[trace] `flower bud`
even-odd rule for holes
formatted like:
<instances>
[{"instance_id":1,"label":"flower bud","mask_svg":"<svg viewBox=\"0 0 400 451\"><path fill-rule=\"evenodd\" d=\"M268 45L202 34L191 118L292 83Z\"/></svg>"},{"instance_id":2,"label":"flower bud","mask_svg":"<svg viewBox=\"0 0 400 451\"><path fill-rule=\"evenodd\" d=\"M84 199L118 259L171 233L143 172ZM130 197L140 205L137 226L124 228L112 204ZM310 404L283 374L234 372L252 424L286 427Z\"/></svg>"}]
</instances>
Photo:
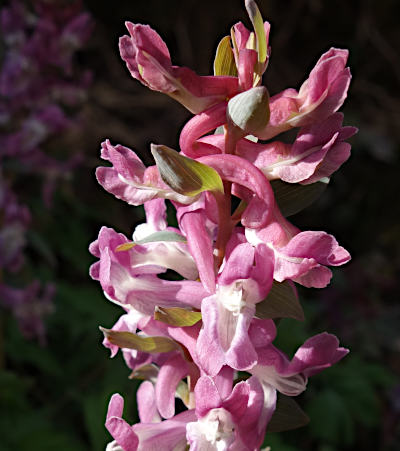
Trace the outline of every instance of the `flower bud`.
<instances>
[{"instance_id":1,"label":"flower bud","mask_svg":"<svg viewBox=\"0 0 400 451\"><path fill-rule=\"evenodd\" d=\"M258 86L243 92L230 99L227 109L227 114L228 124L232 125L243 132L243 135L255 135L266 127L269 121L270 112L269 107L269 97L268 90L263 86Z\"/></svg>"},{"instance_id":2,"label":"flower bud","mask_svg":"<svg viewBox=\"0 0 400 451\"><path fill-rule=\"evenodd\" d=\"M162 179L170 188L179 193L188 196L195 196L204 191L220 192L224 193L222 181L218 173L212 168L182 155L176 151L166 146L151 144L151 151Z\"/></svg>"}]
</instances>

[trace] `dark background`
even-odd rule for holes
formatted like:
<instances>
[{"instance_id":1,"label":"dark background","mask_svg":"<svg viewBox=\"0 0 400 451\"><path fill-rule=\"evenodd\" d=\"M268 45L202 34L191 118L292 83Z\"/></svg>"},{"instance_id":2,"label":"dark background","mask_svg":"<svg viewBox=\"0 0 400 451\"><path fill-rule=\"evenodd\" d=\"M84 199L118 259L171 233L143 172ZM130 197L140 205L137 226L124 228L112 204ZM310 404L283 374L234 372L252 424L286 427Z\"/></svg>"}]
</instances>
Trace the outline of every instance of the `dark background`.
<instances>
[{"instance_id":1,"label":"dark background","mask_svg":"<svg viewBox=\"0 0 400 451\"><path fill-rule=\"evenodd\" d=\"M31 190L39 180L29 178L19 185L19 194L31 208L34 228L46 244L44 250L28 242L26 252L35 277L57 284L54 313L47 318L47 345L43 346L22 337L12 316L4 310L1 323L0 424L1 448L7 450L101 450L110 439L103 426L109 395L120 392L127 402L126 418L135 422L134 394L138 383L128 379L129 371L119 356L110 361L108 351L101 346L102 337L97 325L111 327L122 312L105 299L98 284L88 277L88 268L93 259L86 249L103 224L130 235L134 225L143 219L142 209L130 207L105 192L95 181L94 170L99 164L99 143L106 138L134 149L149 164L149 142L161 143L176 148L180 130L190 114L181 106L162 94L151 92L131 78L119 56L117 47L118 37L125 33L124 20L152 25L168 43L174 65L187 65L200 74L211 74L216 44L239 19L250 27L242 1L147 0L143 2L122 0L114 2L88 0L83 3L93 16L95 27L88 45L77 56L78 64L93 71L93 82L84 108L81 131L60 141L66 150L70 148L84 155L84 161L71 178L58 185L52 209L46 208ZM333 177L322 198L290 220L303 230L324 230L335 235L339 242L351 252L353 259L346 267L335 270L333 282L325 290L303 290L300 294L306 314L305 324L286 319L279 326L279 344L290 353L309 336L326 330L337 335L343 345L351 349L350 355L333 368L311 379L308 390L297 399L311 419L310 425L300 430L268 435L265 443L280 451L307 450L330 451L359 449L368 450L399 450L400 384L399 287L397 283L400 268L399 237L399 128L400 102L398 94L400 77L398 20L400 9L398 1L259 0L258 4L265 20L271 21L272 57L263 81L272 95L288 87L299 88L321 54L332 46L350 49L349 65L354 77L344 107L345 125L355 125L361 130L352 140L352 157Z\"/></svg>"}]
</instances>

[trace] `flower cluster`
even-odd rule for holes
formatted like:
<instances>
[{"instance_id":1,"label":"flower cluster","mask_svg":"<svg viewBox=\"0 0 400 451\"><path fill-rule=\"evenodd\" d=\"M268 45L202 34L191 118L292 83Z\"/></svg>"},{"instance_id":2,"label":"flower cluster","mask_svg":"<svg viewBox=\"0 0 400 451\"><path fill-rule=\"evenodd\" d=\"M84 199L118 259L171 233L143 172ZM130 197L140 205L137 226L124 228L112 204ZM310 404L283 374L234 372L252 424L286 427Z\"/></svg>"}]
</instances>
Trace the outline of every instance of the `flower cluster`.
<instances>
[{"instance_id":1,"label":"flower cluster","mask_svg":"<svg viewBox=\"0 0 400 451\"><path fill-rule=\"evenodd\" d=\"M349 351L339 346L338 338L325 332L308 339L290 359L273 344L277 331L274 319L285 317L304 319L294 283L319 288L327 286L331 277L330 266L339 266L349 261L351 255L330 235L321 231L300 231L285 218L309 204L326 185L331 175L349 157L350 146L346 141L357 129L342 126L343 115L337 112L345 99L351 76L346 64L347 51L333 48L323 55L299 90L289 89L270 98L261 81L269 61L269 23L263 21L254 0L245 1L254 30L250 31L241 23L236 24L218 46L214 66L214 76L199 76L187 68L173 66L167 47L158 34L146 25L126 23L129 34L120 38L120 53L132 76L151 89L170 95L194 114L181 131L178 152L161 144L150 146L156 165L147 168L130 148L104 141L100 155L112 165L96 169L97 180L106 190L131 205L144 205L147 222L136 227L132 240L105 226L89 250L99 260L91 266L91 277L99 281L107 298L126 310L112 329L103 329L104 343L114 357L120 348L133 377L146 380L140 385L137 396L140 423L131 426L122 418L124 401L119 394L112 395L105 424L114 439L107 450L258 450L262 445L267 425L278 416L277 395L288 400L306 390L308 378L342 359ZM293 144L270 139L296 126L300 128ZM177 228L167 225L166 201L176 208ZM176 413L175 398L182 401L188 410Z\"/></svg>"},{"instance_id":2,"label":"flower cluster","mask_svg":"<svg viewBox=\"0 0 400 451\"><path fill-rule=\"evenodd\" d=\"M51 299L55 288L51 284L41 287L40 281L18 281L15 276L22 267L26 233L30 225L30 215L27 207L18 203L17 184L28 175L39 175L42 182L43 201L49 208L56 180L66 175L76 164L79 158L69 156L63 160L48 152L49 142L78 124L76 116L86 96L85 92L91 77L89 71L80 75L74 63L76 53L88 40L92 27L91 17L83 11L80 0L66 4L61 0L53 2L36 0L30 5L19 0L12 0L8 6L1 9L0 14L1 33L4 43L3 64L0 73L0 137L2 144L0 151L0 161L2 168L0 175L0 246L1 250L0 267L2 273L0 284L0 304L13 311L25 336L44 339L44 326L41 319L52 310Z\"/></svg>"}]
</instances>

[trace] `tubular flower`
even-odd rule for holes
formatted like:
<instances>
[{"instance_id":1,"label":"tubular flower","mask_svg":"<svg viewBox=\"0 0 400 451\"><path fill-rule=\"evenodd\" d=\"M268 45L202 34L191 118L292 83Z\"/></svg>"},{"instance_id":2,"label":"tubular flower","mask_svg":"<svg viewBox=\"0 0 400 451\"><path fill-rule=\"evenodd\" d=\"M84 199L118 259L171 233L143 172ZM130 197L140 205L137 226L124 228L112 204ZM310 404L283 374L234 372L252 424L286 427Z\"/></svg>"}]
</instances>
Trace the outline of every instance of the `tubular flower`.
<instances>
[{"instance_id":1,"label":"tubular flower","mask_svg":"<svg viewBox=\"0 0 400 451\"><path fill-rule=\"evenodd\" d=\"M148 26L126 22L126 26L130 35L121 37L119 42L120 54L132 76L151 89L167 94L181 103L193 113L198 113L215 104L224 100L237 92L237 79L233 77L215 77L199 76L188 68L173 66L167 46L158 34Z\"/></svg>"},{"instance_id":2,"label":"tubular flower","mask_svg":"<svg viewBox=\"0 0 400 451\"><path fill-rule=\"evenodd\" d=\"M274 279L279 282L289 279L307 287L323 288L328 284L331 278L331 271L325 266L340 266L350 261L350 255L343 247L339 246L335 238L325 232L308 231L301 232L282 216L279 210L276 206L274 212L274 219L267 227L258 229L246 229L246 236L249 242L256 246L263 243L273 250L275 258L274 273Z\"/></svg>"},{"instance_id":3,"label":"tubular flower","mask_svg":"<svg viewBox=\"0 0 400 451\"><path fill-rule=\"evenodd\" d=\"M299 91L290 88L272 97L270 104L271 115L270 122L264 131L258 135L263 139L269 139L293 127L303 126L322 121L338 110L342 105L346 97L351 78L350 70L346 65L348 57L348 50L332 48L322 55L311 72L309 77L302 85Z\"/></svg>"}]
</instances>

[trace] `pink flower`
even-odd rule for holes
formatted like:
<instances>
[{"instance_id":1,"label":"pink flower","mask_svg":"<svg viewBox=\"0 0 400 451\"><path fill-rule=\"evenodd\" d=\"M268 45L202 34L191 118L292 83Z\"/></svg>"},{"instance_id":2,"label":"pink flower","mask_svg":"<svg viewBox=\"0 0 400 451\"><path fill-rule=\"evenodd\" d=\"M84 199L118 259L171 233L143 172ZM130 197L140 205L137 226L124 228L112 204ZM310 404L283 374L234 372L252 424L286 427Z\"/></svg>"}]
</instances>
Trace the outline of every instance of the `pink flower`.
<instances>
[{"instance_id":1,"label":"pink flower","mask_svg":"<svg viewBox=\"0 0 400 451\"><path fill-rule=\"evenodd\" d=\"M154 352L150 353L128 348L121 348L126 364L134 373L142 368L151 366L151 370L149 373L150 380L155 384L154 399L154 405L160 418L172 418L175 414L175 400L177 396L177 389L182 380L187 377L190 381L187 396L183 401L189 408L191 404L190 386L194 386L200 375L197 366L184 355L181 347L177 346L176 348L168 352ZM128 314L122 315L115 325L113 326L112 331L137 333L137 326L141 329L137 336L144 337L149 337L154 336L172 338L168 331L172 330L165 324L161 322L130 311ZM112 352L111 357L114 357L118 351L119 347L108 340L106 332L103 345L109 348Z\"/></svg>"},{"instance_id":2,"label":"pink flower","mask_svg":"<svg viewBox=\"0 0 400 451\"><path fill-rule=\"evenodd\" d=\"M147 201L158 197L163 198L173 199L181 203L192 203L194 199L177 193L167 186L161 179L157 167L153 166L146 168L142 162L133 151L126 147L120 145L112 146L108 139L102 143L101 154L102 158L111 162L114 167L99 167L96 171L96 176L100 184L108 191L118 198L123 200L132 205L140 205Z\"/></svg>"},{"instance_id":3,"label":"pink flower","mask_svg":"<svg viewBox=\"0 0 400 451\"><path fill-rule=\"evenodd\" d=\"M276 141L266 144L260 144L245 140L240 140L237 146L237 154L249 160L265 174L269 180L278 178L286 182L308 184L313 183L324 177L330 177L350 156L350 144L343 142L357 132L356 127L342 127L343 113L334 113L325 120L311 125L305 126L301 128L293 145Z\"/></svg>"},{"instance_id":4,"label":"pink flower","mask_svg":"<svg viewBox=\"0 0 400 451\"><path fill-rule=\"evenodd\" d=\"M349 51L340 49L332 48L327 52L323 54L310 74L309 78L303 83L299 91L288 89L272 97L270 103L270 122L266 128L258 137L264 139L269 139L293 127L303 126L322 121L339 109L345 100L351 77L350 70L346 66Z\"/></svg>"},{"instance_id":5,"label":"pink flower","mask_svg":"<svg viewBox=\"0 0 400 451\"><path fill-rule=\"evenodd\" d=\"M117 247L128 242L125 236L103 226L100 232L98 239L90 245L90 252L100 259L90 267L90 273L93 279L99 280L104 291L108 298L114 302L128 309L134 309L146 315L152 316L156 306L169 307L183 307L189 305L199 308L202 298L206 295L201 283L189 280L179 281L168 281L158 278L157 274L164 272L166 267L155 264L154 259L156 253L148 252L149 260L142 256L147 253L145 246L138 245L127 251L116 251ZM185 273L185 267L180 269ZM188 259L184 259L185 264Z\"/></svg>"},{"instance_id":6,"label":"pink flower","mask_svg":"<svg viewBox=\"0 0 400 451\"><path fill-rule=\"evenodd\" d=\"M271 344L257 348L258 362L256 366L249 371L254 375L263 383L263 385L267 384L272 386L282 393L291 396L296 396L305 390L307 383L309 377L318 373L324 369L328 368L343 358L350 350L340 347L338 339L334 336L325 332L308 339L297 351L291 361L279 350Z\"/></svg>"},{"instance_id":7,"label":"pink flower","mask_svg":"<svg viewBox=\"0 0 400 451\"><path fill-rule=\"evenodd\" d=\"M120 38L119 46L121 57L125 62L132 76L140 81L151 89L165 93L180 102L193 113L198 113L217 103L221 102L230 97L237 92L238 83L236 77L219 77L209 76L205 77L199 76L189 69L184 67L172 66L170 55L167 46L158 34L148 26L126 22L126 26L130 34Z\"/></svg>"},{"instance_id":8,"label":"pink flower","mask_svg":"<svg viewBox=\"0 0 400 451\"><path fill-rule=\"evenodd\" d=\"M123 398L118 394L114 394L111 399L108 407L106 423L105 422L106 427L117 443L124 451L137 451L139 441L137 435L133 431L132 427L124 420L122 418L124 403Z\"/></svg>"},{"instance_id":9,"label":"pink flower","mask_svg":"<svg viewBox=\"0 0 400 451\"><path fill-rule=\"evenodd\" d=\"M273 265L273 254L269 248L262 244L254 248L249 243L239 242L229 253L227 259L224 263L222 271L218 277L216 293L204 299L201 306L203 325L197 341L197 347L198 363L202 370L213 376L219 372L223 365L227 365L237 370L247 370L256 364L257 356L248 334L248 330L255 313L255 304L264 299L272 285Z\"/></svg>"},{"instance_id":10,"label":"pink flower","mask_svg":"<svg viewBox=\"0 0 400 451\"><path fill-rule=\"evenodd\" d=\"M141 422L132 426L129 425L122 417L124 402L122 397L118 394L114 394L110 401L107 414L106 426L115 441L108 446L115 451L117 445L125 451L147 450L156 448L159 448L161 443L165 451L185 450L187 442L186 437L186 427L189 422L196 421L195 411L192 409L181 413L168 420L161 421L155 405L155 396L153 385L149 382L144 382L137 392L138 402L138 408Z\"/></svg>"},{"instance_id":11,"label":"pink flower","mask_svg":"<svg viewBox=\"0 0 400 451\"><path fill-rule=\"evenodd\" d=\"M255 166L244 159L233 155L222 154L218 155L207 155L196 160L215 169L219 174L222 180L233 183L234 192L238 197L242 197L248 204L241 216L241 223L246 226L256 228L267 224L272 214L274 202L272 189L267 179ZM209 196L203 194L200 199L187 206L177 206L177 218L181 229L187 238L190 251L198 267L201 281L210 293L215 293L215 276L212 232L216 231L214 226L233 228L228 224L224 224L225 218L220 219L218 207L218 202L207 200Z\"/></svg>"},{"instance_id":12,"label":"pink flower","mask_svg":"<svg viewBox=\"0 0 400 451\"><path fill-rule=\"evenodd\" d=\"M256 378L251 378L246 381L236 384L232 391L223 390L217 379L204 376L198 380L195 390L197 421L187 424L187 438L189 442L191 451L224 451L233 450L254 451L259 449L263 440L266 425L271 417L275 408L276 396L274 390L263 392L261 385ZM264 398L264 393L268 396L268 400Z\"/></svg>"},{"instance_id":13,"label":"pink flower","mask_svg":"<svg viewBox=\"0 0 400 451\"><path fill-rule=\"evenodd\" d=\"M260 169L269 180L280 179L286 182L308 184L313 183L325 177L329 177L349 158L351 145L344 142L358 131L355 127L342 127L343 113L334 113L323 121L310 125L301 128L293 144L284 143L279 141L273 141L266 144L259 143L246 139L240 139L237 143L235 153L242 158L247 160ZM184 144L186 153L200 156L207 155L225 153L225 136L221 134L202 136L201 129L196 134L194 129L187 127L196 118L192 118L184 128L181 135L182 146ZM187 135L190 129L191 136Z\"/></svg>"},{"instance_id":14,"label":"pink flower","mask_svg":"<svg viewBox=\"0 0 400 451\"><path fill-rule=\"evenodd\" d=\"M147 265L153 264L162 267L171 269L182 275L186 279L193 280L197 279L199 274L195 263L189 251L190 247L185 242L171 241L155 241L155 242L142 243L141 247L147 251L137 255L135 266L138 266L144 263ZM176 228L167 226L166 213L166 207L164 199L154 199L144 203L144 207L146 215L146 222L138 225L135 229L133 235L133 241L139 241L148 238L158 232L171 232L183 238L180 230Z\"/></svg>"},{"instance_id":15,"label":"pink flower","mask_svg":"<svg viewBox=\"0 0 400 451\"><path fill-rule=\"evenodd\" d=\"M258 82L261 82L261 77L267 68L270 50L268 47L269 41L270 24L268 22L264 22L265 41L265 45L268 50L268 53L266 59L262 64L260 68L256 67L258 54L256 50L257 49L249 48L252 38L250 32L240 21L231 28L231 35L234 42L233 51L238 74L240 90L244 91L251 88L254 82L254 75L257 71L259 76Z\"/></svg>"},{"instance_id":16,"label":"pink flower","mask_svg":"<svg viewBox=\"0 0 400 451\"><path fill-rule=\"evenodd\" d=\"M267 227L256 230L246 229L246 237L251 244L256 245L264 243L273 250L275 258L274 273L274 279L280 282L289 279L307 287L323 288L330 282L331 272L326 266L341 266L350 260L350 255L343 247L339 246L335 238L325 232L309 231L301 232L282 216L277 207L274 208L274 220Z\"/></svg>"}]
</instances>

